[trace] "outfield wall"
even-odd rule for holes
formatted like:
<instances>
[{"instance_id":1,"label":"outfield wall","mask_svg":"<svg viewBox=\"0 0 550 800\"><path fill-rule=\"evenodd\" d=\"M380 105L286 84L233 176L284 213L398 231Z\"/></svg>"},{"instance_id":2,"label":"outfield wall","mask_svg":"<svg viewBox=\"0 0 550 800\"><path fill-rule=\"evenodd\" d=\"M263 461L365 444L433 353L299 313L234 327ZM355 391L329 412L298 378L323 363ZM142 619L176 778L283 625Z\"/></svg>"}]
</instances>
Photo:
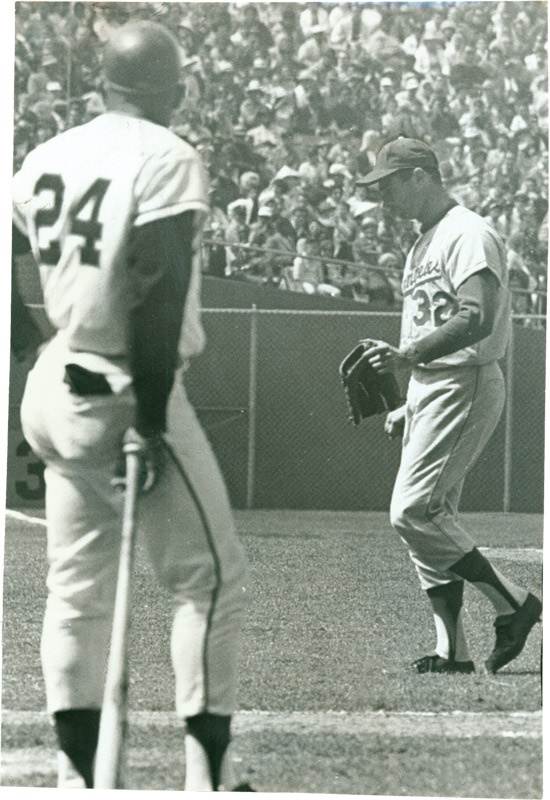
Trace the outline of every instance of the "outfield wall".
<instances>
[{"instance_id":1,"label":"outfield wall","mask_svg":"<svg viewBox=\"0 0 550 800\"><path fill-rule=\"evenodd\" d=\"M399 313L327 310L210 308L203 313L209 343L204 354L196 360L186 377L187 388L220 462L235 508L351 509L387 510L399 458L399 442L389 442L383 432L383 415L366 421L357 430L350 426L338 371L340 360L360 337L373 337L398 343ZM505 367L509 389L507 410L482 456L465 481L462 509L472 511L498 511L539 512L543 511L545 331L514 326L513 344ZM7 504L12 508L42 506L44 495L42 468L25 443L19 424L19 407L25 375L18 364L11 364ZM42 310L35 311L42 320Z\"/></svg>"}]
</instances>

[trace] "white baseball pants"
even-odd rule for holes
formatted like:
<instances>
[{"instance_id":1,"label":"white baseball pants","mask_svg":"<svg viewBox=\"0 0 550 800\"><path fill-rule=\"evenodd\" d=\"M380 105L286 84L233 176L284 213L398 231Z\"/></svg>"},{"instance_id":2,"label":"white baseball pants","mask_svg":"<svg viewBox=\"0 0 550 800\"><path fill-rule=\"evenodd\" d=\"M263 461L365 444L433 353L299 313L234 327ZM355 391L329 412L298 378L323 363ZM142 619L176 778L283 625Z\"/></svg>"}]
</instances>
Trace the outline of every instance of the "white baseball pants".
<instances>
[{"instance_id":1,"label":"white baseball pants","mask_svg":"<svg viewBox=\"0 0 550 800\"><path fill-rule=\"evenodd\" d=\"M63 381L68 354L56 337L41 355L28 378L21 411L24 434L32 448L45 461L47 538L49 569L47 581L48 593L41 648L49 712L65 709L101 707L118 566L123 496L109 485L125 431L133 423L135 402L131 387L107 396L74 396ZM176 681L176 711L183 718L206 712L228 716L235 710L239 643L244 606L246 564L243 550L237 538L225 486L211 448L188 400L179 373L169 401L166 442L166 465L158 485L140 500L139 522L157 579L172 595L174 611L171 641L172 660Z\"/></svg>"},{"instance_id":2,"label":"white baseball pants","mask_svg":"<svg viewBox=\"0 0 550 800\"><path fill-rule=\"evenodd\" d=\"M458 579L448 569L475 546L474 540L458 523L458 506L465 477L479 456L496 427L504 406L505 391L503 375L498 364L494 362L483 366L452 367L441 369L414 368L407 393L405 426L401 461L392 496L390 515L392 525L407 546L424 590Z\"/></svg>"}]
</instances>

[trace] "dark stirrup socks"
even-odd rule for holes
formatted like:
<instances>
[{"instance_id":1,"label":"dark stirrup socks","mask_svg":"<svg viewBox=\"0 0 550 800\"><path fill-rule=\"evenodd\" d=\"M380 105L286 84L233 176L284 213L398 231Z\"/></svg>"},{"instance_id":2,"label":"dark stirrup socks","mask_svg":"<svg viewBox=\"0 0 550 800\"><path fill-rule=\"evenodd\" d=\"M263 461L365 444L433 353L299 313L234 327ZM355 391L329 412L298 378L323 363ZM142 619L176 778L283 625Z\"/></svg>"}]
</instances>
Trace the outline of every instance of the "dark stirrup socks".
<instances>
[{"instance_id":1,"label":"dark stirrup socks","mask_svg":"<svg viewBox=\"0 0 550 800\"><path fill-rule=\"evenodd\" d=\"M87 788L93 788L93 765L99 734L100 709L70 709L69 710L59 711L54 714L55 724L59 746L62 751L67 755L75 767L84 779Z\"/></svg>"},{"instance_id":2,"label":"dark stirrup socks","mask_svg":"<svg viewBox=\"0 0 550 800\"><path fill-rule=\"evenodd\" d=\"M462 580L455 581L431 588L427 590L427 594L430 598L435 597L439 597L444 600L450 613L456 621L462 607L463 599L464 582Z\"/></svg>"},{"instance_id":3,"label":"dark stirrup socks","mask_svg":"<svg viewBox=\"0 0 550 800\"><path fill-rule=\"evenodd\" d=\"M222 759L230 741L230 727L231 717L205 713L203 713L186 719L187 732L199 742L207 754L213 786L217 789L219 785Z\"/></svg>"},{"instance_id":4,"label":"dark stirrup socks","mask_svg":"<svg viewBox=\"0 0 550 800\"><path fill-rule=\"evenodd\" d=\"M489 561L481 554L477 548L474 548L448 569L471 583L480 583L485 584L495 589L506 601L514 611L518 609L520 605L504 585L495 572Z\"/></svg>"}]
</instances>

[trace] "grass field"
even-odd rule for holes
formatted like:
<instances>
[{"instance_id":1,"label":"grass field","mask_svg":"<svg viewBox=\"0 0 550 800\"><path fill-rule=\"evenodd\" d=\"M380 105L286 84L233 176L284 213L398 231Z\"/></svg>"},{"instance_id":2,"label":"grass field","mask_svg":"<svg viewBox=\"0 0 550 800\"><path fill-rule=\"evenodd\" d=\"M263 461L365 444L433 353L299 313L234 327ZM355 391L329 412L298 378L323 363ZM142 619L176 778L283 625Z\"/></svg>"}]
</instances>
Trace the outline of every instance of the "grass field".
<instances>
[{"instance_id":1,"label":"grass field","mask_svg":"<svg viewBox=\"0 0 550 800\"><path fill-rule=\"evenodd\" d=\"M238 527L251 564L251 588L243 644L239 710L234 723L234 758L239 771L261 792L451 797L534 798L542 797L541 626L536 626L522 654L493 678L484 675L479 668L493 645L492 611L487 601L468 586L465 595L465 624L478 670L474 676L415 675L408 664L434 646L430 611L404 549L390 528L385 513L248 511L236 513ZM39 640L45 592L45 533L42 525L8 518L5 544L3 647L2 786L55 787L55 739L46 715L39 657ZM139 546L135 571L130 700L132 707L128 789L181 789L185 767L181 751L181 735L172 711L173 683L169 659L170 603L154 583L143 550ZM542 519L539 515L464 515L464 520L499 568L515 580L540 594L542 574Z\"/></svg>"}]
</instances>

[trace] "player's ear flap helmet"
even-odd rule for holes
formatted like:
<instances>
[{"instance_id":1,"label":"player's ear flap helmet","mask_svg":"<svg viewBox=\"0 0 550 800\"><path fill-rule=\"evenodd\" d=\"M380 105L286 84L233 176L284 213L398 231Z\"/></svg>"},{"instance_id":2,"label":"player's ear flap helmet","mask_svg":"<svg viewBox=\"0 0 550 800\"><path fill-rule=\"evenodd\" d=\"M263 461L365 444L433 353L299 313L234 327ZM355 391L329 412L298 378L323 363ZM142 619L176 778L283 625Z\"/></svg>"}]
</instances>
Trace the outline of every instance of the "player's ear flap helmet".
<instances>
[{"instance_id":1,"label":"player's ear flap helmet","mask_svg":"<svg viewBox=\"0 0 550 800\"><path fill-rule=\"evenodd\" d=\"M159 24L147 21L126 23L115 31L105 49L103 65L106 87L127 95L156 95L169 91L180 82L181 70L181 62L177 41L167 29Z\"/></svg>"}]
</instances>

